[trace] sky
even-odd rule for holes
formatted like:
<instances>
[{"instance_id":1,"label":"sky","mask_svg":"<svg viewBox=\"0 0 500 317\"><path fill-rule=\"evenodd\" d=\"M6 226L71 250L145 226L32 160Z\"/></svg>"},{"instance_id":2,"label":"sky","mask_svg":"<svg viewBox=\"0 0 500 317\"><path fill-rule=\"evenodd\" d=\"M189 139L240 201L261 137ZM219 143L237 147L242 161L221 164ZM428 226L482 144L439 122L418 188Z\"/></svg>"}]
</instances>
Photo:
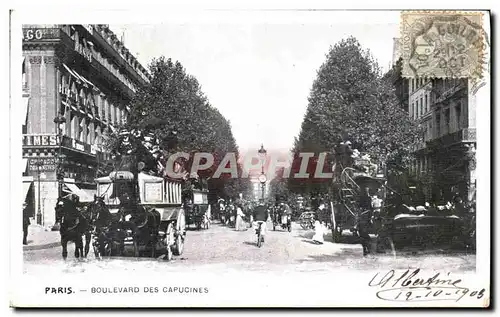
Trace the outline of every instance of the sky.
<instances>
[{"instance_id":1,"label":"sky","mask_svg":"<svg viewBox=\"0 0 500 317\"><path fill-rule=\"evenodd\" d=\"M390 19L372 18L377 12L371 11L365 17L352 20L342 12L335 13L338 18L332 17L326 19L308 20L302 23L256 21L239 23L233 19L230 23L205 22L176 22L148 24L111 24L110 28L119 36L123 37L126 46L145 67L155 57L164 56L181 62L188 73L195 76L201 85L202 90L212 104L231 122L233 134L242 153L256 151L262 143L269 152L286 152L292 147L294 138L300 131L300 126L307 107L309 94L318 69L325 60L330 46L351 35L357 38L364 49L369 49L383 70L387 70L392 60L393 38L398 36L398 12L389 14Z\"/></svg>"}]
</instances>

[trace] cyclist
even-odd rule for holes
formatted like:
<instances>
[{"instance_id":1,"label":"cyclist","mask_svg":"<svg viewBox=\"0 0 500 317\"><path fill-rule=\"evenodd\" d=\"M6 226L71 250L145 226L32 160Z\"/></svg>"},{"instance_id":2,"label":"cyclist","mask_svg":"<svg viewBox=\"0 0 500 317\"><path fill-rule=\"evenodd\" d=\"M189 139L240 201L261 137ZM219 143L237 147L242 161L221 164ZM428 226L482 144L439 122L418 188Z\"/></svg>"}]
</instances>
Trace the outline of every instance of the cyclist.
<instances>
[{"instance_id":1,"label":"cyclist","mask_svg":"<svg viewBox=\"0 0 500 317\"><path fill-rule=\"evenodd\" d=\"M261 229L261 233L262 241L263 243L266 231L266 223L269 216L269 213L267 208L264 203L263 199L260 199L258 205L254 208L253 213L253 219L255 223L256 227L256 234L259 227L260 225Z\"/></svg>"}]
</instances>

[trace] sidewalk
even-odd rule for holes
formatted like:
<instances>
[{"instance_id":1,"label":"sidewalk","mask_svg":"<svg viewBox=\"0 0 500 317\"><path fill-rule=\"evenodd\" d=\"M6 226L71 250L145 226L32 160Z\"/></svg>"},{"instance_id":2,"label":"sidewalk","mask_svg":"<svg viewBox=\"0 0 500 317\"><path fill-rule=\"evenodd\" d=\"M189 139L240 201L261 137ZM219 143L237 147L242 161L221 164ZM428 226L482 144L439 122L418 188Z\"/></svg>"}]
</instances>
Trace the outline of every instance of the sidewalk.
<instances>
[{"instance_id":1,"label":"sidewalk","mask_svg":"<svg viewBox=\"0 0 500 317\"><path fill-rule=\"evenodd\" d=\"M23 245L23 251L37 250L51 248L55 247L60 246L60 235L59 231L51 231L50 228L44 228L39 225L33 225L33 224L28 227L28 234L27 239L28 245Z\"/></svg>"}]
</instances>

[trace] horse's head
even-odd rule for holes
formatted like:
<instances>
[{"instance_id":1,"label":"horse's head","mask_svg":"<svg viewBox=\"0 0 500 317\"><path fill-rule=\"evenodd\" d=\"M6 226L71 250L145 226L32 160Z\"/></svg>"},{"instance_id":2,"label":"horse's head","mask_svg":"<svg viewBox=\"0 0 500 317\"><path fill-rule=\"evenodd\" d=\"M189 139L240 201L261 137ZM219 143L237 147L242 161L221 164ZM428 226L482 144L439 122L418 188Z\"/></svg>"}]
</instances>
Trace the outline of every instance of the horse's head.
<instances>
[{"instance_id":1,"label":"horse's head","mask_svg":"<svg viewBox=\"0 0 500 317\"><path fill-rule=\"evenodd\" d=\"M59 199L58 197L55 208L56 223L60 223L61 222L64 215L64 211L65 199L60 197Z\"/></svg>"},{"instance_id":2,"label":"horse's head","mask_svg":"<svg viewBox=\"0 0 500 317\"><path fill-rule=\"evenodd\" d=\"M70 222L77 218L81 215L81 213L76 206L74 200L68 197L60 197L57 201L55 209L56 213L56 222L61 223L65 221Z\"/></svg>"},{"instance_id":3,"label":"horse's head","mask_svg":"<svg viewBox=\"0 0 500 317\"><path fill-rule=\"evenodd\" d=\"M110 213L109 209L106 205L103 196L100 196L94 195L94 200L90 203L88 207L90 212L90 220L93 224L94 223L99 220L103 220L104 217L106 222L109 217Z\"/></svg>"}]
</instances>

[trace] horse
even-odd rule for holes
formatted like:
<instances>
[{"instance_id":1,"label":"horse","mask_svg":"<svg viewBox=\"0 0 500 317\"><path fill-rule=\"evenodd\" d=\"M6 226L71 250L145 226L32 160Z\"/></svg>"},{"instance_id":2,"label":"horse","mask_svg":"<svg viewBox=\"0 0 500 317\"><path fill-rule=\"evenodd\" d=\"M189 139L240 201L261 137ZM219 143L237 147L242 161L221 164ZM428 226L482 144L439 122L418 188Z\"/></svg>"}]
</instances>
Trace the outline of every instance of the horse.
<instances>
[{"instance_id":1,"label":"horse","mask_svg":"<svg viewBox=\"0 0 500 317\"><path fill-rule=\"evenodd\" d=\"M130 231L134 242L134 249L135 256L139 256L139 251L138 249L139 245L149 246L151 250L151 256L156 257L156 245L158 241L158 234L161 222L161 215L155 208L146 208L129 200L124 200L124 204L120 208L119 212L121 216L120 228L122 232ZM124 246L122 241L121 252Z\"/></svg>"},{"instance_id":2,"label":"horse","mask_svg":"<svg viewBox=\"0 0 500 317\"><path fill-rule=\"evenodd\" d=\"M90 242L92 238L92 233L96 238L98 255L96 251L96 256L101 256L107 254L106 249L109 239L107 232L112 223L113 219L112 215L109 210L104 201L104 198L101 196L94 195L94 200L88 204L86 209L91 229L86 232L85 236L86 240L85 249L85 254L88 254L90 245Z\"/></svg>"},{"instance_id":3,"label":"horse","mask_svg":"<svg viewBox=\"0 0 500 317\"><path fill-rule=\"evenodd\" d=\"M56 211L56 222L60 224L60 233L63 259L66 260L67 256L67 243L72 240L75 244L75 258L86 257L87 253L84 252L82 236L87 234L89 230L89 222L88 220L77 207L75 201L68 197L62 197L57 200L55 211Z\"/></svg>"}]
</instances>

